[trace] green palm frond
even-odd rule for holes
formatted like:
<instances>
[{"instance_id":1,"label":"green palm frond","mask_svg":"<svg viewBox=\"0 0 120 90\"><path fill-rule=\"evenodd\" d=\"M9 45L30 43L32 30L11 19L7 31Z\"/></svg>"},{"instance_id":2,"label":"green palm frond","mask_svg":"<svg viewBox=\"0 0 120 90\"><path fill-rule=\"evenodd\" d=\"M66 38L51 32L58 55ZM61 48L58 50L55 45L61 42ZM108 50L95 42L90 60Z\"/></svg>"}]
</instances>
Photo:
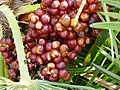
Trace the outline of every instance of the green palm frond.
<instances>
[{"instance_id":1,"label":"green palm frond","mask_svg":"<svg viewBox=\"0 0 120 90\"><path fill-rule=\"evenodd\" d=\"M0 77L0 85L4 85L1 87L0 86L0 90L5 90L3 89L12 90L67 90L67 88L75 88L81 90L79 89L86 90L96 90L94 88L85 86L72 85L55 82L53 82L42 80L32 80L24 82L14 82L6 78L2 77Z\"/></svg>"}]
</instances>

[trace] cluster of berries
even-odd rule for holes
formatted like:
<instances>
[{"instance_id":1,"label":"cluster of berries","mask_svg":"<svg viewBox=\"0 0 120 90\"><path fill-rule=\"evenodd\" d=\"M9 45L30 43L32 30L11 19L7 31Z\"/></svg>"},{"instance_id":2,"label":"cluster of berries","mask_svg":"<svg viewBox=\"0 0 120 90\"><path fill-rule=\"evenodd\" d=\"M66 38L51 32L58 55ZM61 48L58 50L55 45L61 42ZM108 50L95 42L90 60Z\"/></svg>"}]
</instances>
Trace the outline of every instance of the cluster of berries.
<instances>
[{"instance_id":1,"label":"cluster of berries","mask_svg":"<svg viewBox=\"0 0 120 90\"><path fill-rule=\"evenodd\" d=\"M77 14L79 8L83 0L43 0L40 4L40 8L33 12L28 15L29 25L30 28L23 38L23 43L25 48L26 57L28 60L28 67L29 71L32 71L34 67L39 67L44 66L44 68L42 68L41 73L44 77L45 80L53 81L57 81L61 78L64 80L69 80L70 76L69 72L64 68L66 68L66 64L71 60L75 61L76 59L77 61L77 52L80 52L87 44L91 44L92 42L92 35L97 35L98 30L94 30L89 27L90 23L94 23L99 21L99 18L95 11L99 10L102 11L101 3L97 0L87 0L87 1L79 17L77 22L75 22L75 18ZM2 38L0 42L0 51L5 58L6 62L9 66L9 70L8 72L10 76L11 79L15 79L19 74L17 57L16 56L15 46L12 39L6 38L8 39ZM109 6L108 8L108 12L110 10Z\"/></svg>"}]
</instances>

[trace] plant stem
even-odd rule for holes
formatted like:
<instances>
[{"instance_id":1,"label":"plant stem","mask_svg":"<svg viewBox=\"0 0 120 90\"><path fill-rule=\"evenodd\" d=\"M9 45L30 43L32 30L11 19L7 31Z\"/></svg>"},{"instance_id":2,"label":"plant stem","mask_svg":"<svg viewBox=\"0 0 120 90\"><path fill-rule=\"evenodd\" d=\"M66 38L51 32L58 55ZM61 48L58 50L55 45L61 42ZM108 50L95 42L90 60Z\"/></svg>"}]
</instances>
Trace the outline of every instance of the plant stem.
<instances>
[{"instance_id":1,"label":"plant stem","mask_svg":"<svg viewBox=\"0 0 120 90\"><path fill-rule=\"evenodd\" d=\"M82 2L79 8L75 18L75 24L77 22L82 11L86 3L86 0L82 0Z\"/></svg>"},{"instance_id":2,"label":"plant stem","mask_svg":"<svg viewBox=\"0 0 120 90\"><path fill-rule=\"evenodd\" d=\"M24 80L28 81L31 80L30 77L27 66L28 65L24 63L25 58L26 60L25 55L24 48L22 40L22 38L19 28L17 21L14 15L10 9L7 7L9 6L3 5L1 7L0 5L0 10L3 12L7 19L9 23L9 25L11 28L14 40L15 46L16 46L17 58L19 63L20 77L20 81L24 81Z\"/></svg>"}]
</instances>

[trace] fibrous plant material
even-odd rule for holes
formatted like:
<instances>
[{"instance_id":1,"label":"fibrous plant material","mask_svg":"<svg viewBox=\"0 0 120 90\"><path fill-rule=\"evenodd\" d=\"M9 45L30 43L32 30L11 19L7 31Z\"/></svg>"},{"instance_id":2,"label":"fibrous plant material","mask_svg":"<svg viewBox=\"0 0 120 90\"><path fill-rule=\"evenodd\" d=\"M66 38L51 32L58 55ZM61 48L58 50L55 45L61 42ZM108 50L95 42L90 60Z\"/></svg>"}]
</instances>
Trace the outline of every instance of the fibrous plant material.
<instances>
[{"instance_id":1,"label":"fibrous plant material","mask_svg":"<svg viewBox=\"0 0 120 90\"><path fill-rule=\"evenodd\" d=\"M40 69L37 69L43 67L40 72L44 78L45 80L54 81L58 81L60 78L64 80L69 80L70 76L69 72L64 68L66 68L66 64L70 61L76 61L77 59L77 52L80 52L87 44L91 44L92 42L92 35L96 35L97 34L92 32L95 30L91 28L88 26L92 23L98 22L100 20L99 19L96 13L97 10L101 10L101 6L100 8L101 3L99 1L95 0L92 3L88 0L87 1L76 23L76 16L80 6L81 6L82 0L73 0L75 1L69 0L43 0L40 4L41 8L37 9L36 11L31 13L26 17L29 23L30 30L28 30L28 31L23 38L24 49L25 51L27 60L26 61L28 64L28 68L30 72L36 70L36 72ZM0 41L1 51L6 60L6 63L10 66L9 69L9 74L11 79L14 80L19 76L18 61L17 63L16 51L14 45L14 40L11 38L2 38ZM13 47L12 48L12 49L9 48Z\"/></svg>"}]
</instances>

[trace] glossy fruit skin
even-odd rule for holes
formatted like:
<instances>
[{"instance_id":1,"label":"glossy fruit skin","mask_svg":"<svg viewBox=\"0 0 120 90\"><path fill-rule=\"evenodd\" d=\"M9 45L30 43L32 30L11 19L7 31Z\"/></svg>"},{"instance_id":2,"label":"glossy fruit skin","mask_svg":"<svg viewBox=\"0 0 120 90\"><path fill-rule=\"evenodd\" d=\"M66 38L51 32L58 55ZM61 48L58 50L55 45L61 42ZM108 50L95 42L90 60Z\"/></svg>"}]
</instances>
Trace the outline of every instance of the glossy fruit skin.
<instances>
[{"instance_id":1,"label":"glossy fruit skin","mask_svg":"<svg viewBox=\"0 0 120 90\"><path fill-rule=\"evenodd\" d=\"M59 51L60 47L60 42L58 41L53 41L52 44L52 49L58 49Z\"/></svg>"},{"instance_id":2,"label":"glossy fruit skin","mask_svg":"<svg viewBox=\"0 0 120 90\"><path fill-rule=\"evenodd\" d=\"M60 11L59 10L58 8L49 8L49 12L53 15L58 15Z\"/></svg>"},{"instance_id":3,"label":"glossy fruit skin","mask_svg":"<svg viewBox=\"0 0 120 90\"><path fill-rule=\"evenodd\" d=\"M50 42L48 42L45 47L47 51L53 50L52 49L52 43Z\"/></svg>"},{"instance_id":4,"label":"glossy fruit skin","mask_svg":"<svg viewBox=\"0 0 120 90\"><path fill-rule=\"evenodd\" d=\"M60 4L59 0L54 0L51 5L52 8L57 8L61 5Z\"/></svg>"},{"instance_id":5,"label":"glossy fruit skin","mask_svg":"<svg viewBox=\"0 0 120 90\"><path fill-rule=\"evenodd\" d=\"M50 20L50 16L46 14L42 15L40 19L43 24L48 24Z\"/></svg>"},{"instance_id":6,"label":"glossy fruit skin","mask_svg":"<svg viewBox=\"0 0 120 90\"><path fill-rule=\"evenodd\" d=\"M64 80L69 80L70 76L69 72L67 70L63 69L59 70L59 77L63 79Z\"/></svg>"},{"instance_id":7,"label":"glossy fruit skin","mask_svg":"<svg viewBox=\"0 0 120 90\"><path fill-rule=\"evenodd\" d=\"M62 15L62 16L59 20L59 22L63 24L63 25L67 27L68 26L70 25L70 18L68 14L66 14Z\"/></svg>"},{"instance_id":8,"label":"glossy fruit skin","mask_svg":"<svg viewBox=\"0 0 120 90\"><path fill-rule=\"evenodd\" d=\"M36 15L40 17L44 15L44 14L47 12L43 9L40 8L36 10L35 13Z\"/></svg>"},{"instance_id":9,"label":"glossy fruit skin","mask_svg":"<svg viewBox=\"0 0 120 90\"><path fill-rule=\"evenodd\" d=\"M7 51L7 48L3 47L4 46L0 46L0 52L4 52Z\"/></svg>"},{"instance_id":10,"label":"glossy fruit skin","mask_svg":"<svg viewBox=\"0 0 120 90\"><path fill-rule=\"evenodd\" d=\"M54 62L57 63L62 62L62 57L60 56L58 57L53 59Z\"/></svg>"},{"instance_id":11,"label":"glossy fruit skin","mask_svg":"<svg viewBox=\"0 0 120 90\"><path fill-rule=\"evenodd\" d=\"M41 68L40 72L44 78L45 80L54 81L58 81L60 78L64 80L69 80L70 78L70 74L66 69L65 71L66 65L70 60L75 61L77 60L77 52L80 52L87 44L91 44L92 42L92 35L95 36L99 35L100 30L96 30L92 28L90 28L90 24L100 21L99 17L96 13L97 10L103 11L103 9L101 3L96 0L87 0L87 1L80 15L78 20L75 19L76 15L81 4L82 0L42 0L40 4L41 6L42 7L29 14L23 17L27 19L20 19L22 20L28 23L29 23L29 29L23 31L23 43L26 56L27 59L25 63L27 63L28 69L31 74L34 70L36 76L39 67ZM16 54L16 50L13 38L11 37L9 38L2 38L0 41L0 51L4 57L7 64L8 69L12 70L12 75L10 72L10 78L13 80L17 79L19 75L18 62ZM107 7L108 11L110 11L110 7L108 5Z\"/></svg>"},{"instance_id":12,"label":"glossy fruit skin","mask_svg":"<svg viewBox=\"0 0 120 90\"><path fill-rule=\"evenodd\" d=\"M51 26L52 25L54 25L58 22L58 18L54 17L52 17L50 21Z\"/></svg>"},{"instance_id":13,"label":"glossy fruit skin","mask_svg":"<svg viewBox=\"0 0 120 90\"><path fill-rule=\"evenodd\" d=\"M50 70L54 68L55 68L55 64L53 62L49 62L47 65L47 68Z\"/></svg>"},{"instance_id":14,"label":"glossy fruit skin","mask_svg":"<svg viewBox=\"0 0 120 90\"><path fill-rule=\"evenodd\" d=\"M54 82L58 81L59 79L60 78L56 77L49 76L49 79L47 80Z\"/></svg>"},{"instance_id":15,"label":"glossy fruit skin","mask_svg":"<svg viewBox=\"0 0 120 90\"><path fill-rule=\"evenodd\" d=\"M67 39L69 34L70 33L66 30L63 31L59 33L59 34L61 38Z\"/></svg>"},{"instance_id":16,"label":"glossy fruit skin","mask_svg":"<svg viewBox=\"0 0 120 90\"><path fill-rule=\"evenodd\" d=\"M89 21L90 17L89 13L85 12L82 12L80 16L81 21L85 22Z\"/></svg>"},{"instance_id":17,"label":"glossy fruit skin","mask_svg":"<svg viewBox=\"0 0 120 90\"><path fill-rule=\"evenodd\" d=\"M77 53L74 51L73 51L69 53L68 56L70 60L72 60L76 61L77 59Z\"/></svg>"},{"instance_id":18,"label":"glossy fruit skin","mask_svg":"<svg viewBox=\"0 0 120 90\"><path fill-rule=\"evenodd\" d=\"M55 78L58 77L59 72L58 69L54 68L52 70L51 68L50 75Z\"/></svg>"},{"instance_id":19,"label":"glossy fruit skin","mask_svg":"<svg viewBox=\"0 0 120 90\"><path fill-rule=\"evenodd\" d=\"M60 2L60 4L59 9L62 10L66 10L68 8L68 4L67 1L63 0L65 1Z\"/></svg>"},{"instance_id":20,"label":"glossy fruit skin","mask_svg":"<svg viewBox=\"0 0 120 90\"><path fill-rule=\"evenodd\" d=\"M36 58L36 62L38 65L42 65L44 63L40 56L37 56Z\"/></svg>"},{"instance_id":21,"label":"glossy fruit skin","mask_svg":"<svg viewBox=\"0 0 120 90\"><path fill-rule=\"evenodd\" d=\"M70 48L74 48L75 47L77 43L76 39L72 39L74 40L68 40L68 45Z\"/></svg>"},{"instance_id":22,"label":"glossy fruit skin","mask_svg":"<svg viewBox=\"0 0 120 90\"><path fill-rule=\"evenodd\" d=\"M38 45L36 48L37 55L38 54L43 54L45 51L44 47L42 45Z\"/></svg>"},{"instance_id":23,"label":"glossy fruit skin","mask_svg":"<svg viewBox=\"0 0 120 90\"><path fill-rule=\"evenodd\" d=\"M75 8L79 8L82 2L82 0L74 0L74 6Z\"/></svg>"},{"instance_id":24,"label":"glossy fruit skin","mask_svg":"<svg viewBox=\"0 0 120 90\"><path fill-rule=\"evenodd\" d=\"M16 79L17 75L15 71L16 70L9 69L8 72L9 78L13 80Z\"/></svg>"},{"instance_id":25,"label":"glossy fruit skin","mask_svg":"<svg viewBox=\"0 0 120 90\"><path fill-rule=\"evenodd\" d=\"M56 68L59 69L64 69L66 67L64 62L60 62L56 64Z\"/></svg>"},{"instance_id":26,"label":"glossy fruit skin","mask_svg":"<svg viewBox=\"0 0 120 90\"><path fill-rule=\"evenodd\" d=\"M51 5L53 0L42 0L42 2L43 6L48 7Z\"/></svg>"},{"instance_id":27,"label":"glossy fruit skin","mask_svg":"<svg viewBox=\"0 0 120 90\"><path fill-rule=\"evenodd\" d=\"M90 4L88 8L90 12L96 12L98 9L98 5L96 4Z\"/></svg>"}]
</instances>

